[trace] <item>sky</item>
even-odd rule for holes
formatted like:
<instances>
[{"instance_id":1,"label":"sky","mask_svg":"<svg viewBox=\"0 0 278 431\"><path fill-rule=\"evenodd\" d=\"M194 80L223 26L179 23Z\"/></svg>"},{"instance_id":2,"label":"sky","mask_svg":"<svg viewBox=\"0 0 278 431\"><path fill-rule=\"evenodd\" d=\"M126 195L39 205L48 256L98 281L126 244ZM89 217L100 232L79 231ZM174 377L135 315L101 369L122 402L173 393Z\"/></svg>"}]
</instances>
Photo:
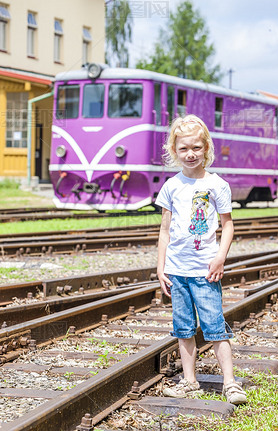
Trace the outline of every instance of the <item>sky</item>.
<instances>
[{"instance_id":1,"label":"sky","mask_svg":"<svg viewBox=\"0 0 278 431\"><path fill-rule=\"evenodd\" d=\"M225 87L230 88L230 77L229 70L233 69L231 84L233 89L245 92L253 92L260 90L278 95L278 0L192 0L194 10L198 10L205 22L209 35L209 41L214 44L215 54L212 60L213 65L220 64L224 76L220 84ZM135 66L137 60L150 53L154 44L158 40L159 28L163 28L167 32L167 19L170 11L175 13L177 6L182 0L129 0L131 7L133 19L133 41L131 47L131 67Z\"/></svg>"}]
</instances>

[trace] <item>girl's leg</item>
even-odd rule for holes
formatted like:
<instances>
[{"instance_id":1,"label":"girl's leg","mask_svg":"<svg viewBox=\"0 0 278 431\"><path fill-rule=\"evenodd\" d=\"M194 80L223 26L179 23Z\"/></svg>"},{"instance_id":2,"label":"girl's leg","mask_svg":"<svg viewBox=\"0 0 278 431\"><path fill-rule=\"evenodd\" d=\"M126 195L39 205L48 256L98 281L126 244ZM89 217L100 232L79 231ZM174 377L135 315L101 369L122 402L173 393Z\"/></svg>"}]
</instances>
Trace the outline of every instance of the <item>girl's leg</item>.
<instances>
[{"instance_id":1,"label":"girl's leg","mask_svg":"<svg viewBox=\"0 0 278 431\"><path fill-rule=\"evenodd\" d=\"M213 344L214 350L218 361L223 373L224 379L224 385L228 384L229 382L234 381L233 369L232 354L231 348L229 340L222 340L220 341L214 341Z\"/></svg>"},{"instance_id":2,"label":"girl's leg","mask_svg":"<svg viewBox=\"0 0 278 431\"><path fill-rule=\"evenodd\" d=\"M236 405L243 404L247 402L246 392L242 389L241 384L235 382L233 371L232 355L230 343L228 340L217 341L213 342L215 352L223 373L224 377L223 394L226 398L228 402Z\"/></svg>"},{"instance_id":3,"label":"girl's leg","mask_svg":"<svg viewBox=\"0 0 278 431\"><path fill-rule=\"evenodd\" d=\"M179 346L181 357L184 374L184 378L190 382L193 383L197 382L196 381L196 374L195 370L196 362L197 349L196 347L195 336L193 336L192 338L186 339L179 338Z\"/></svg>"}]
</instances>

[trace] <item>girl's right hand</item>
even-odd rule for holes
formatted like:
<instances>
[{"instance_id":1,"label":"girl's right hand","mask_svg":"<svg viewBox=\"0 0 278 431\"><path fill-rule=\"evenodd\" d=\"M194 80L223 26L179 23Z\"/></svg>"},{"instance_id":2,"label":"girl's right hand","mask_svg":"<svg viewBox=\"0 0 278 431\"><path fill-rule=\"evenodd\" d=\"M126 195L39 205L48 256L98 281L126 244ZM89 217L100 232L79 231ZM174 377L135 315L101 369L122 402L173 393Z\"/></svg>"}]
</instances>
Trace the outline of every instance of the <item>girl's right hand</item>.
<instances>
[{"instance_id":1,"label":"girl's right hand","mask_svg":"<svg viewBox=\"0 0 278 431\"><path fill-rule=\"evenodd\" d=\"M158 276L161 288L163 292L166 296L170 298L171 296L171 291L170 286L172 286L172 282L168 279L164 273L160 274L158 274Z\"/></svg>"}]
</instances>

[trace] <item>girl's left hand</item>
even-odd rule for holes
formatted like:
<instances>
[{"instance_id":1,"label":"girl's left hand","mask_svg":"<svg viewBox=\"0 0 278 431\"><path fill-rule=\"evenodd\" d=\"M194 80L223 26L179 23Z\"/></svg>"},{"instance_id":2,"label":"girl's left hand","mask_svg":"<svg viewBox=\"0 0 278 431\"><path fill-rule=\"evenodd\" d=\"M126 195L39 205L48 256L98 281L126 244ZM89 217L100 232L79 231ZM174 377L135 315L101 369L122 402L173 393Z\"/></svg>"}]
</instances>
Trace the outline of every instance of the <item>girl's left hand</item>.
<instances>
[{"instance_id":1,"label":"girl's left hand","mask_svg":"<svg viewBox=\"0 0 278 431\"><path fill-rule=\"evenodd\" d=\"M213 282L217 282L222 279L224 272L224 260L216 256L209 264L209 271L206 277L206 278L210 283Z\"/></svg>"}]
</instances>

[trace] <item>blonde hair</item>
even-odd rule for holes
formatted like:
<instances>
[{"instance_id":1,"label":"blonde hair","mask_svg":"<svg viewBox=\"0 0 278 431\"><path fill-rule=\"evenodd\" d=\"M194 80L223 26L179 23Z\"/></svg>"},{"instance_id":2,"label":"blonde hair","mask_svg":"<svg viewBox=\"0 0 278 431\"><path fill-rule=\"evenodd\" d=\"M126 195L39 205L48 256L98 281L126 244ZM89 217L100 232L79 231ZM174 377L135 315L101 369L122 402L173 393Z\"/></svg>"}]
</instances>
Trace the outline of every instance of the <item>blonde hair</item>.
<instances>
[{"instance_id":1,"label":"blonde hair","mask_svg":"<svg viewBox=\"0 0 278 431\"><path fill-rule=\"evenodd\" d=\"M163 146L165 153L163 156L166 166L179 166L181 165L179 161L175 150L176 146L176 136L189 136L195 134L201 134L201 139L205 146L204 162L203 164L204 168L209 166L213 163L214 159L214 145L212 139L210 135L207 127L203 121L198 117L192 114L184 117L179 117L175 119L172 123L170 133L168 137L167 141Z\"/></svg>"}]
</instances>

